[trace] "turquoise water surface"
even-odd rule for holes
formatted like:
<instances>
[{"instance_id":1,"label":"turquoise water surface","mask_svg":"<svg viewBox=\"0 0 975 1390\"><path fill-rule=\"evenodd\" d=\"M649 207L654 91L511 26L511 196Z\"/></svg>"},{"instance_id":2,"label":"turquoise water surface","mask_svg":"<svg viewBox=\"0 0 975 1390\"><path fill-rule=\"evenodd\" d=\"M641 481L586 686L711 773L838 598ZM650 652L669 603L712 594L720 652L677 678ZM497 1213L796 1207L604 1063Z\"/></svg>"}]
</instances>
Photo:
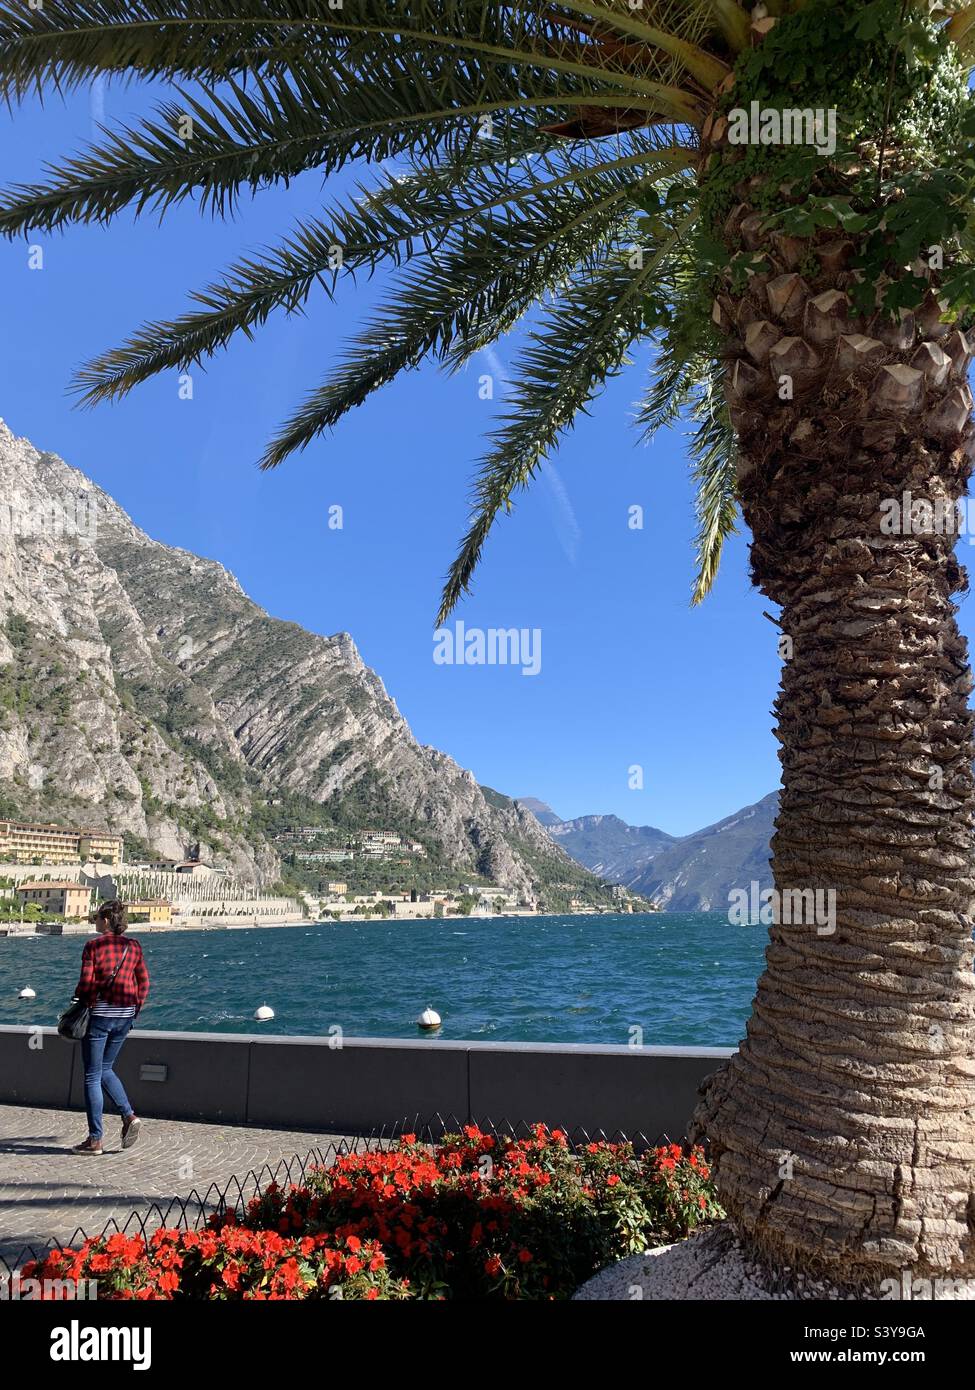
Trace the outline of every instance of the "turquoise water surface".
<instances>
[{"instance_id":1,"label":"turquoise water surface","mask_svg":"<svg viewBox=\"0 0 975 1390\"><path fill-rule=\"evenodd\" d=\"M633 1028L643 1028L643 1044L735 1046L743 1034L767 938L766 927L732 927L723 914L662 914L444 920L426 923L311 924L289 928L163 932L141 936L152 980L151 998L139 1021L142 1027L174 1030L324 1035L337 1026L350 1036L417 1037L416 1015L429 1003L443 1016L442 1037L451 1039L627 1044ZM0 1023L52 1024L73 991L84 937L0 938ZM254 1010L265 1002L276 1011L273 1023L255 1024ZM35 1000L19 1001L16 994L27 985L37 991Z\"/></svg>"}]
</instances>

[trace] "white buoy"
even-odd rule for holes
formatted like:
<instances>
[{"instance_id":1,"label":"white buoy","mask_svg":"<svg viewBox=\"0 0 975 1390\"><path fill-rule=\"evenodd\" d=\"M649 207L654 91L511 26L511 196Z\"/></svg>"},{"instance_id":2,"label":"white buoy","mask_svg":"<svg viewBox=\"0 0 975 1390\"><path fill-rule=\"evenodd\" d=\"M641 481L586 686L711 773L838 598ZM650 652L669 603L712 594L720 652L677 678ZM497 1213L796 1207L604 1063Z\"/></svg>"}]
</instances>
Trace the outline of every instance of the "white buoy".
<instances>
[{"instance_id":1,"label":"white buoy","mask_svg":"<svg viewBox=\"0 0 975 1390\"><path fill-rule=\"evenodd\" d=\"M265 1004L263 1004L255 1011L254 1018L258 1021L267 1021L273 1019L275 1016L274 1010Z\"/></svg>"},{"instance_id":2,"label":"white buoy","mask_svg":"<svg viewBox=\"0 0 975 1390\"><path fill-rule=\"evenodd\" d=\"M27 1000L36 998L36 993L31 987L26 987L21 990L18 996L21 999Z\"/></svg>"},{"instance_id":3,"label":"white buoy","mask_svg":"<svg viewBox=\"0 0 975 1390\"><path fill-rule=\"evenodd\" d=\"M419 1015L416 1021L419 1028L426 1031L432 1031L441 1027L442 1020L440 1015L428 1005L426 1009Z\"/></svg>"}]
</instances>

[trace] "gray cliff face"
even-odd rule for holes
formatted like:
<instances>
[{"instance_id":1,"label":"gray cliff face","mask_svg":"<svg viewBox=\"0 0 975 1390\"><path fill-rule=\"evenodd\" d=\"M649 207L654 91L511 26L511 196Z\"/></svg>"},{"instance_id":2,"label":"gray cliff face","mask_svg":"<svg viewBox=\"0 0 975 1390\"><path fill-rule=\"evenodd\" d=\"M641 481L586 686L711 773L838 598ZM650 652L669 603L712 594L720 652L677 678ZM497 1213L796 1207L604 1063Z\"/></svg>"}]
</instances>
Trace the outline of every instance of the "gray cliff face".
<instances>
[{"instance_id":1,"label":"gray cliff face","mask_svg":"<svg viewBox=\"0 0 975 1390\"><path fill-rule=\"evenodd\" d=\"M576 860L613 882L632 885L660 851L674 842L674 837L654 827L629 825L614 815L590 815L548 825L549 834Z\"/></svg>"},{"instance_id":2,"label":"gray cliff face","mask_svg":"<svg viewBox=\"0 0 975 1390\"><path fill-rule=\"evenodd\" d=\"M778 793L771 794L712 825L680 839L662 850L636 879L633 886L670 911L727 911L730 891L740 889L748 890L753 880L763 889L772 886L770 866L770 845L778 803Z\"/></svg>"},{"instance_id":3,"label":"gray cliff face","mask_svg":"<svg viewBox=\"0 0 975 1390\"><path fill-rule=\"evenodd\" d=\"M614 816L587 816L550 825L549 833L577 861L600 876L624 885L667 911L726 911L732 889L748 889L754 880L763 888L772 886L769 858L779 795L774 793L710 826L684 837L673 837L651 826L633 827Z\"/></svg>"},{"instance_id":4,"label":"gray cliff face","mask_svg":"<svg viewBox=\"0 0 975 1390\"><path fill-rule=\"evenodd\" d=\"M219 564L154 541L137 528L119 506L82 474L13 435L0 421L0 486L18 514L0 518L0 813L126 828L167 857L182 858L191 843L246 878L262 882L276 876L281 865L270 844L252 829L251 815L266 799L290 792L327 804L353 796L380 822L387 813L438 847L449 863L522 892L575 866L528 811L492 792L488 799L473 777L442 753L418 743L376 674L365 666L349 634L321 637L268 615L247 597L231 574ZM94 540L73 533L72 520L95 521Z\"/></svg>"}]
</instances>

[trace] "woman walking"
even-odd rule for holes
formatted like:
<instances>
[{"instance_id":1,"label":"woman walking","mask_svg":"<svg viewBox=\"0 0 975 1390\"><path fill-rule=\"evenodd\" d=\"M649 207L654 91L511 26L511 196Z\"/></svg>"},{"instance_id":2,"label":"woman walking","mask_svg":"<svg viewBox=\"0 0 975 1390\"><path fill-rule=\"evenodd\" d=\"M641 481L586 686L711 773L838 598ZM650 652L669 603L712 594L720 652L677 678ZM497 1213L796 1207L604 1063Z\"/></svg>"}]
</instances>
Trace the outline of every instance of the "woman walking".
<instances>
[{"instance_id":1,"label":"woman walking","mask_svg":"<svg viewBox=\"0 0 975 1390\"><path fill-rule=\"evenodd\" d=\"M122 1115L121 1146L129 1149L138 1139L140 1126L122 1084L112 1068L127 1035L149 994L149 977L139 940L125 937L128 924L126 904L115 900L100 905L95 918L98 935L87 941L83 949L81 975L75 993L77 998L91 1007L89 1027L82 1044L88 1136L73 1152L96 1155L103 1153L103 1089Z\"/></svg>"}]
</instances>

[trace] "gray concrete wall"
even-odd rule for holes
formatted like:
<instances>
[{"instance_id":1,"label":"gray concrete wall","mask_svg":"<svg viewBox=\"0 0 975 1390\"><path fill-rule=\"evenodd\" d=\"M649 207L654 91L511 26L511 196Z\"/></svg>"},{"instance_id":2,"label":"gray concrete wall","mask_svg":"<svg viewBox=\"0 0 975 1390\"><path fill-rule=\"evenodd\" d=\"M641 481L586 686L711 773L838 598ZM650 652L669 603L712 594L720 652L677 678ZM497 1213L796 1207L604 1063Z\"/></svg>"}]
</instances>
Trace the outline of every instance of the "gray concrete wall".
<instances>
[{"instance_id":1,"label":"gray concrete wall","mask_svg":"<svg viewBox=\"0 0 975 1390\"><path fill-rule=\"evenodd\" d=\"M440 1115L481 1122L542 1122L563 1127L681 1137L692 1113L701 1081L732 1053L728 1048L660 1048L345 1038L339 1048L328 1038L189 1033L133 1030L116 1066L136 1110L146 1116L363 1133L409 1118ZM0 1025L0 1103L82 1109L81 1046L61 1040L54 1030Z\"/></svg>"}]
</instances>

